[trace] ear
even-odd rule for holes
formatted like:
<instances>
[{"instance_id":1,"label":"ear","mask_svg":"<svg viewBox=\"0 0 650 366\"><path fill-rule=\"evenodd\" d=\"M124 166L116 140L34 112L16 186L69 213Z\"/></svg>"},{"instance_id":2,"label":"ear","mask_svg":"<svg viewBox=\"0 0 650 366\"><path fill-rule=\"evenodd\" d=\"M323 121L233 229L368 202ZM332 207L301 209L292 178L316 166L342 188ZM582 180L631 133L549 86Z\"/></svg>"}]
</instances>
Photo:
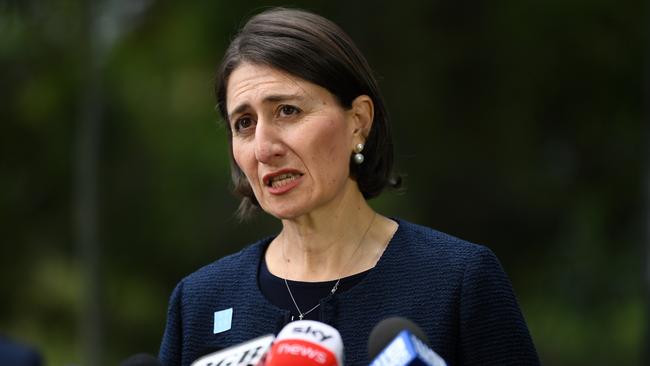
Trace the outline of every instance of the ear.
<instances>
[{"instance_id":1,"label":"ear","mask_svg":"<svg viewBox=\"0 0 650 366\"><path fill-rule=\"evenodd\" d=\"M353 132L355 137L359 139L359 142L365 142L366 139L370 132L374 118L374 105L372 99L366 95L360 95L352 101L350 112L352 113Z\"/></svg>"}]
</instances>

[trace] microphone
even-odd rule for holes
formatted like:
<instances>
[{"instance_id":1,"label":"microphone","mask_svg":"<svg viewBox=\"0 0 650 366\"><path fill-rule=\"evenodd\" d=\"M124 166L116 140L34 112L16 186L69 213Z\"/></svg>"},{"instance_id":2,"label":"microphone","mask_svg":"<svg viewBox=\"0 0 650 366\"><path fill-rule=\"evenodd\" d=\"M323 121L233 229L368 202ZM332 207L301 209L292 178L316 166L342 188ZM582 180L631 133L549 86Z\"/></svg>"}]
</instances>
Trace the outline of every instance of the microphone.
<instances>
[{"instance_id":1,"label":"microphone","mask_svg":"<svg viewBox=\"0 0 650 366\"><path fill-rule=\"evenodd\" d=\"M120 366L162 366L162 363L155 357L145 353L136 354L131 356L120 363Z\"/></svg>"},{"instance_id":2,"label":"microphone","mask_svg":"<svg viewBox=\"0 0 650 366\"><path fill-rule=\"evenodd\" d=\"M320 322L309 320L301 320L287 324L279 333L265 360L264 366L284 366L288 365L303 366L343 366L343 343L339 332L334 328L326 324Z\"/></svg>"},{"instance_id":3,"label":"microphone","mask_svg":"<svg viewBox=\"0 0 650 366\"><path fill-rule=\"evenodd\" d=\"M428 346L428 341L423 331L415 324L407 319L400 317L394 317L385 319L377 324L370 334L368 346L369 357L373 360L369 366L446 366L445 361Z\"/></svg>"},{"instance_id":4,"label":"microphone","mask_svg":"<svg viewBox=\"0 0 650 366\"><path fill-rule=\"evenodd\" d=\"M190 366L257 366L260 362L271 345L276 336L270 334L259 337L234 346L229 347L224 349L202 357L194 361Z\"/></svg>"}]
</instances>

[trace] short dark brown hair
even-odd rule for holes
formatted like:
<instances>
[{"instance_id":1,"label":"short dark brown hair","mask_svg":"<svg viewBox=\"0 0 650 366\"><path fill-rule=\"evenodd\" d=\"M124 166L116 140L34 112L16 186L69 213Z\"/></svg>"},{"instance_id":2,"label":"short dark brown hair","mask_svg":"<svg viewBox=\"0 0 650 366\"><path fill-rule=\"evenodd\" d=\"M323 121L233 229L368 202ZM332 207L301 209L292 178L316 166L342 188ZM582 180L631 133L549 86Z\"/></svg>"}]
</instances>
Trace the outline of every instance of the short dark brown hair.
<instances>
[{"instance_id":1,"label":"short dark brown hair","mask_svg":"<svg viewBox=\"0 0 650 366\"><path fill-rule=\"evenodd\" d=\"M363 152L366 160L359 166L350 160L350 173L355 179L365 199L377 197L387 186L398 187L401 179L392 176L393 148L386 109L376 80L365 58L348 35L339 27L329 20L313 13L298 9L272 8L252 17L236 35L226 51L217 74L216 87L217 106L222 118L226 122L230 146L231 172L235 193L243 198L238 211L240 218L246 218L258 203L246 177L237 165L232 154L232 133L228 119L227 104L227 85L230 74L243 62L268 66L285 72L325 88L334 95L342 107L349 109L354 99L361 95L368 95L374 103L374 119Z\"/></svg>"}]
</instances>

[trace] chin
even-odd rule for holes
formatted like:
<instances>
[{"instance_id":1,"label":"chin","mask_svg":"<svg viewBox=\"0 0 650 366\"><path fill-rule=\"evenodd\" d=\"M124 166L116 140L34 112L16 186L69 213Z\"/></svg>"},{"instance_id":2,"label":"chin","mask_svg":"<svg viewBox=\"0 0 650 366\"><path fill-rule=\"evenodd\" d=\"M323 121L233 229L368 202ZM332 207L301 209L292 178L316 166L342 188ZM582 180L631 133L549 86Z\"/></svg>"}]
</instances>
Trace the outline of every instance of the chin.
<instances>
[{"instance_id":1,"label":"chin","mask_svg":"<svg viewBox=\"0 0 650 366\"><path fill-rule=\"evenodd\" d=\"M270 215L275 217L281 220L289 220L297 218L309 212L309 211L302 207L291 205L284 205L281 207L274 205L269 206L262 206L263 211Z\"/></svg>"},{"instance_id":2,"label":"chin","mask_svg":"<svg viewBox=\"0 0 650 366\"><path fill-rule=\"evenodd\" d=\"M304 213L283 210L281 211L278 210L274 211L269 211L265 210L266 213L280 220L289 220L294 219L303 215Z\"/></svg>"}]
</instances>

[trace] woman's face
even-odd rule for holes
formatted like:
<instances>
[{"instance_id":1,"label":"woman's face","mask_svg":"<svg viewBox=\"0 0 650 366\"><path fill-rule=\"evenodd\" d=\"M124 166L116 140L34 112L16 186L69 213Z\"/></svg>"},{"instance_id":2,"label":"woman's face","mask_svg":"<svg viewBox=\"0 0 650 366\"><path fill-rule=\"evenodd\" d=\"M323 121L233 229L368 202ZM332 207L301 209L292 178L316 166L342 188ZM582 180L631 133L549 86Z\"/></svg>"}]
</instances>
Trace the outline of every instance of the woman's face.
<instances>
[{"instance_id":1,"label":"woman's face","mask_svg":"<svg viewBox=\"0 0 650 366\"><path fill-rule=\"evenodd\" d=\"M291 219L329 207L337 207L351 189L359 189L349 175L349 161L355 144L362 142L358 120L353 111L343 109L333 95L324 88L270 67L243 63L231 73L227 86L227 108L232 137L232 147L234 159L247 178L260 205L266 212L282 219Z\"/></svg>"}]
</instances>

